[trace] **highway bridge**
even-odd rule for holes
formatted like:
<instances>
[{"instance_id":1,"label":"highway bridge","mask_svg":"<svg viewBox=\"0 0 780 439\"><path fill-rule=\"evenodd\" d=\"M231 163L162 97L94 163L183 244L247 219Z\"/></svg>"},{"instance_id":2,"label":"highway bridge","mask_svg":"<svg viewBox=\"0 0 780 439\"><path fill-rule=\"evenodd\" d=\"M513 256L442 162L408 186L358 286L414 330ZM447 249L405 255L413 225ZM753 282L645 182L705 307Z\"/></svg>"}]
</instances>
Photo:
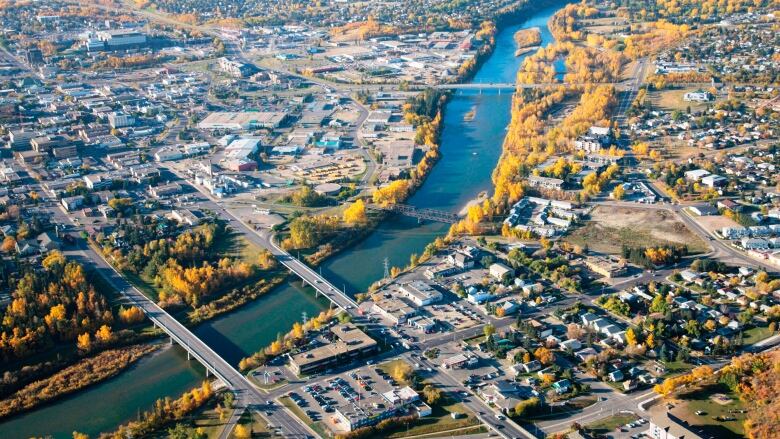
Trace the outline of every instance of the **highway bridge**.
<instances>
[{"instance_id":1,"label":"highway bridge","mask_svg":"<svg viewBox=\"0 0 780 439\"><path fill-rule=\"evenodd\" d=\"M385 211L397 213L422 220L426 220L453 224L459 221L458 215L453 213L434 209L420 208L414 206L402 204L395 204L384 207L372 204L367 207L368 209L376 211Z\"/></svg>"},{"instance_id":2,"label":"highway bridge","mask_svg":"<svg viewBox=\"0 0 780 439\"><path fill-rule=\"evenodd\" d=\"M80 253L91 262L97 272L114 288L121 293L134 305L139 307L153 323L170 337L172 342L176 342L187 352L189 357L196 359L207 371L218 379L229 389L235 393L237 406L265 412L269 422L276 428L280 428L283 437L300 438L309 438L316 437L315 433L309 429L283 408L276 405L269 405L259 390L250 383L248 379L176 319L143 294L120 274L105 258L81 240L78 244Z\"/></svg>"},{"instance_id":3,"label":"highway bridge","mask_svg":"<svg viewBox=\"0 0 780 439\"><path fill-rule=\"evenodd\" d=\"M540 83L526 84L504 83L467 83L463 84L440 84L433 87L445 90L475 90L479 91L486 90L496 90L500 93L502 91L509 91L514 92L517 88L530 89L562 86L572 88L579 88L588 85L614 85L618 90L629 87L621 83L590 83L586 84L572 83Z\"/></svg>"}]
</instances>

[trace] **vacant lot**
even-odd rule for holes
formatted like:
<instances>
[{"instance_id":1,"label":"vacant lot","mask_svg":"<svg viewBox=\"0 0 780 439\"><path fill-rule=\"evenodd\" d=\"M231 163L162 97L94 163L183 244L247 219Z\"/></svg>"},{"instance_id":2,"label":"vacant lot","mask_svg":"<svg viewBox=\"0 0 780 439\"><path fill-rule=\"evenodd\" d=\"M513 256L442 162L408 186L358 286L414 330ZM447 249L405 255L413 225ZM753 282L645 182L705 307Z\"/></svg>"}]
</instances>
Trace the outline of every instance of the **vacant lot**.
<instances>
[{"instance_id":1,"label":"vacant lot","mask_svg":"<svg viewBox=\"0 0 780 439\"><path fill-rule=\"evenodd\" d=\"M675 110L686 111L689 106L692 111L696 111L706 109L708 103L689 102L684 100L684 95L689 92L694 92L702 89L699 87L686 87L688 88L672 89L652 92L647 95L654 107L667 110Z\"/></svg>"},{"instance_id":2,"label":"vacant lot","mask_svg":"<svg viewBox=\"0 0 780 439\"><path fill-rule=\"evenodd\" d=\"M706 252L706 244L693 233L671 212L663 210L652 210L648 209L599 206L592 211L590 220L582 227L571 233L565 240L580 246L586 246L590 249L599 252L613 254L619 254L623 245L636 247L665 245L686 244L691 252Z\"/></svg>"},{"instance_id":3,"label":"vacant lot","mask_svg":"<svg viewBox=\"0 0 780 439\"><path fill-rule=\"evenodd\" d=\"M699 217L694 215L692 215L697 222L709 232L711 233L724 227L739 227L740 225L734 221L727 217L721 215L703 216Z\"/></svg>"}]
</instances>

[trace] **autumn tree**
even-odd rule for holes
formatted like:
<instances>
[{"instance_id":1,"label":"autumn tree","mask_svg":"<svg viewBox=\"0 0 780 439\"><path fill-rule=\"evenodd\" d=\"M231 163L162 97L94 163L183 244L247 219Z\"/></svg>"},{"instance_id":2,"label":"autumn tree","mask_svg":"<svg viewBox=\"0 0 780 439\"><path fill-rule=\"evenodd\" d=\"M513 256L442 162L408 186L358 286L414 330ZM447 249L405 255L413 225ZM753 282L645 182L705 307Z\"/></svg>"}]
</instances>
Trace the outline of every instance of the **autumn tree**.
<instances>
[{"instance_id":1,"label":"autumn tree","mask_svg":"<svg viewBox=\"0 0 780 439\"><path fill-rule=\"evenodd\" d=\"M343 220L348 224L352 225L365 223L367 221L367 217L365 204L362 199L358 199L346 209L343 214Z\"/></svg>"},{"instance_id":2,"label":"autumn tree","mask_svg":"<svg viewBox=\"0 0 780 439\"><path fill-rule=\"evenodd\" d=\"M544 347L538 347L534 352L535 358L545 365L551 365L555 360L555 356L553 352L548 349Z\"/></svg>"}]
</instances>

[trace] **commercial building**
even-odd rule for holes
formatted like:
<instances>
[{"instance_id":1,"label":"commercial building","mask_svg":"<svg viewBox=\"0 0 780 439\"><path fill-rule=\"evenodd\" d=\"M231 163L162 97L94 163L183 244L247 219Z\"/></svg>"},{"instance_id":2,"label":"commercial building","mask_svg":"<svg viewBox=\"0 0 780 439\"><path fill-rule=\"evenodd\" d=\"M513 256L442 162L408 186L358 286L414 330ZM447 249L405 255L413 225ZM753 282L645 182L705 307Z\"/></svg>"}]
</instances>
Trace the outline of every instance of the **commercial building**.
<instances>
[{"instance_id":1,"label":"commercial building","mask_svg":"<svg viewBox=\"0 0 780 439\"><path fill-rule=\"evenodd\" d=\"M430 285L421 281L415 281L401 286L400 290L404 297L411 301L418 306L425 306L438 301L442 299L442 294Z\"/></svg>"},{"instance_id":2,"label":"commercial building","mask_svg":"<svg viewBox=\"0 0 780 439\"><path fill-rule=\"evenodd\" d=\"M421 417L430 415L431 411L430 407L420 400L419 394L408 386L403 388L390 390L379 395L368 395L356 403L346 404L336 408L335 413L340 425L345 427L347 431L352 431L358 428L375 424L385 419L407 412L415 412Z\"/></svg>"},{"instance_id":3,"label":"commercial building","mask_svg":"<svg viewBox=\"0 0 780 439\"><path fill-rule=\"evenodd\" d=\"M202 121L198 125L200 129L209 130L228 130L232 131L264 128L267 129L274 129L279 127L287 118L287 113L283 112L215 112L210 114Z\"/></svg>"},{"instance_id":4,"label":"commercial building","mask_svg":"<svg viewBox=\"0 0 780 439\"><path fill-rule=\"evenodd\" d=\"M219 66L221 70L235 77L246 77L252 73L253 69L250 65L246 64L223 57L219 59Z\"/></svg>"},{"instance_id":5,"label":"commercial building","mask_svg":"<svg viewBox=\"0 0 780 439\"><path fill-rule=\"evenodd\" d=\"M356 358L376 352L378 345L374 340L355 326L349 323L332 326L331 332L335 340L329 344L318 347L309 351L293 355L290 360L290 369L298 375L311 373L325 369L339 363L347 363Z\"/></svg>"},{"instance_id":6,"label":"commercial building","mask_svg":"<svg viewBox=\"0 0 780 439\"><path fill-rule=\"evenodd\" d=\"M130 115L123 113L119 112L115 112L108 115L108 119L109 123L112 128L119 128L131 126L135 124L135 119Z\"/></svg>"},{"instance_id":7,"label":"commercial building","mask_svg":"<svg viewBox=\"0 0 780 439\"><path fill-rule=\"evenodd\" d=\"M590 256L585 259L585 264L590 270L607 278L619 277L625 274L627 269L625 262L612 257Z\"/></svg>"},{"instance_id":8,"label":"commercial building","mask_svg":"<svg viewBox=\"0 0 780 439\"><path fill-rule=\"evenodd\" d=\"M145 34L132 29L126 29L116 29L97 32L97 40L98 40L104 43L106 49L111 50L125 49L126 48L144 46L147 42L147 38Z\"/></svg>"}]
</instances>

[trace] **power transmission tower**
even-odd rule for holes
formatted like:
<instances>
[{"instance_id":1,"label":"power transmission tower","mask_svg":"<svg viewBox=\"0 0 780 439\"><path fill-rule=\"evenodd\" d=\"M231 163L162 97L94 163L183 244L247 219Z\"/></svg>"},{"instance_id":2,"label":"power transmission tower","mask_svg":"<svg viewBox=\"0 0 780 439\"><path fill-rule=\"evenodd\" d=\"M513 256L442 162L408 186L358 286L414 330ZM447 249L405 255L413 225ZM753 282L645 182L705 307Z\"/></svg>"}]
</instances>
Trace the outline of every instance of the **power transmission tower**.
<instances>
[{"instance_id":1,"label":"power transmission tower","mask_svg":"<svg viewBox=\"0 0 780 439\"><path fill-rule=\"evenodd\" d=\"M384 271L383 279L388 279L390 278L389 259L388 257L385 257L383 261Z\"/></svg>"}]
</instances>

